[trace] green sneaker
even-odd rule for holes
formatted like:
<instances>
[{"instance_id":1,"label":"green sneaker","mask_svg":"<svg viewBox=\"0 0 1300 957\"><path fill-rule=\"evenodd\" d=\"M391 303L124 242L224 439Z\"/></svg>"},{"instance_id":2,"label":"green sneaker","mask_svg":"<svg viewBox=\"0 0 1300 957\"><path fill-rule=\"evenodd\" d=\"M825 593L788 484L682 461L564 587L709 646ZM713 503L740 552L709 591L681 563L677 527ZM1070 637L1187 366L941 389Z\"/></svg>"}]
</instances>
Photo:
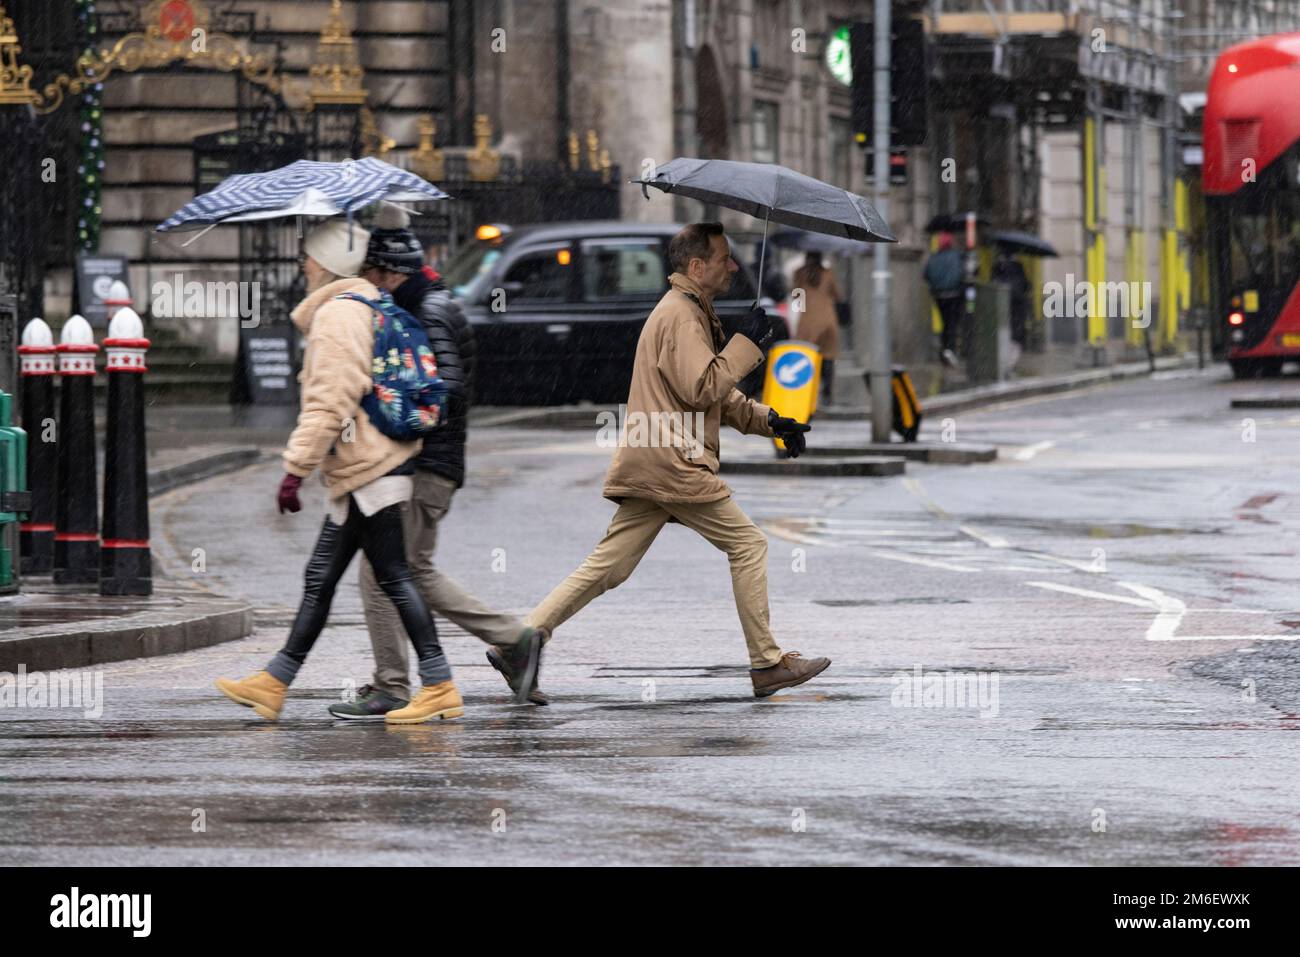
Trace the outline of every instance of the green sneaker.
<instances>
[{"instance_id":1,"label":"green sneaker","mask_svg":"<svg viewBox=\"0 0 1300 957\"><path fill-rule=\"evenodd\" d=\"M348 720L383 720L388 711L405 707L408 702L368 685L364 685L358 691L354 701L332 704L328 709L332 717Z\"/></svg>"}]
</instances>

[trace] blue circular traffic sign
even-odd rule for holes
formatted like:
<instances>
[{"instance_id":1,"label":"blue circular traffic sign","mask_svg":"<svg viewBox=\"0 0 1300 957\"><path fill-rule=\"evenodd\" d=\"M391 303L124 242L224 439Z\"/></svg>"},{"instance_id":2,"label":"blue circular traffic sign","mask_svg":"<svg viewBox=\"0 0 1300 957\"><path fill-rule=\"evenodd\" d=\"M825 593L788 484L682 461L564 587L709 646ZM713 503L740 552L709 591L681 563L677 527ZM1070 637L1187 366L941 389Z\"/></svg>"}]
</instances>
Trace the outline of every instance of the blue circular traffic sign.
<instances>
[{"instance_id":1,"label":"blue circular traffic sign","mask_svg":"<svg viewBox=\"0 0 1300 957\"><path fill-rule=\"evenodd\" d=\"M776 362L773 369L773 374L777 383L781 386L788 389L797 389L803 387L811 380L814 370L812 359L807 355L798 351L787 351Z\"/></svg>"}]
</instances>

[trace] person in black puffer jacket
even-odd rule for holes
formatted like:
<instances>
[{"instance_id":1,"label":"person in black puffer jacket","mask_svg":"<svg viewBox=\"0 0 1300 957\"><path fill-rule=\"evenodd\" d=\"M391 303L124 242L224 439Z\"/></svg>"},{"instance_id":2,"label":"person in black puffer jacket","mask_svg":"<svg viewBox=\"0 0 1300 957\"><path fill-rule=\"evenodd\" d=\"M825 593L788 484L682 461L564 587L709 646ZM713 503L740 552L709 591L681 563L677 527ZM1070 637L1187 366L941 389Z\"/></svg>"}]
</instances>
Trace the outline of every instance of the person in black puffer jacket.
<instances>
[{"instance_id":1,"label":"person in black puffer jacket","mask_svg":"<svg viewBox=\"0 0 1300 957\"><path fill-rule=\"evenodd\" d=\"M436 272L424 264L423 250L402 209L385 205L371 233L362 275L391 294L396 303L423 323L439 372L449 391L444 423L428 435L415 459L414 493L403 515L403 530L411 573L431 612L445 617L490 644L489 660L507 679L518 700L548 703L534 685L545 631L527 626L519 618L492 610L433 565L438 523L448 513L453 495L464 483L468 411L473 390L476 352L472 330L462 310ZM332 705L328 710L337 718L374 719L403 704L409 694L409 659L401 624L365 561L360 574L363 608L375 659L374 683L361 688L355 701Z\"/></svg>"},{"instance_id":2,"label":"person in black puffer jacket","mask_svg":"<svg viewBox=\"0 0 1300 957\"><path fill-rule=\"evenodd\" d=\"M440 275L426 264L420 271L409 276L391 292L395 303L421 320L438 364L438 373L448 386L448 405L444 422L427 437L415 461L418 468L442 476L459 488L464 484L468 413L473 391L477 349L473 331L460 305L451 295Z\"/></svg>"}]
</instances>

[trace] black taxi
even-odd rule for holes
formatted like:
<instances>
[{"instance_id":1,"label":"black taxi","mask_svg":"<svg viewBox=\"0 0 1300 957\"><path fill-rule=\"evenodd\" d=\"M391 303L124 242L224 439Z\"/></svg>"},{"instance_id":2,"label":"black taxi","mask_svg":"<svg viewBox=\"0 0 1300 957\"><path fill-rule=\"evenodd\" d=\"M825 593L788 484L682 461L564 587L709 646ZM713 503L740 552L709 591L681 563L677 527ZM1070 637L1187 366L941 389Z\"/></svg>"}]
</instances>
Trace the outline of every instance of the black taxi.
<instances>
[{"instance_id":1,"label":"black taxi","mask_svg":"<svg viewBox=\"0 0 1300 957\"><path fill-rule=\"evenodd\" d=\"M473 241L460 247L442 269L446 283L465 309L477 339L476 402L494 405L542 405L580 402L619 403L627 398L637 340L644 321L667 289L669 240L683 227L679 224L650 224L613 221L575 221L514 227L492 225L480 226ZM747 267L741 262L730 290L713 304L729 336L755 300L754 281ZM753 396L761 389L765 363L744 379L739 388ZM774 342L786 337L780 314L768 309L778 328Z\"/></svg>"}]
</instances>

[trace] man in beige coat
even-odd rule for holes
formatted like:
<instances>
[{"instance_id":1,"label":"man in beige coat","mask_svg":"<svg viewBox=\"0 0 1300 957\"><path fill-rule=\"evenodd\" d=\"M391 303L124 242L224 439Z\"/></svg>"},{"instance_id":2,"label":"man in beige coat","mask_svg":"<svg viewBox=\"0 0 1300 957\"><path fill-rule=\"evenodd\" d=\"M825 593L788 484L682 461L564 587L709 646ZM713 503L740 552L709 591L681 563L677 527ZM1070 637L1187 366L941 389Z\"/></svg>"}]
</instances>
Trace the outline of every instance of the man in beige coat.
<instances>
[{"instance_id":1,"label":"man in beige coat","mask_svg":"<svg viewBox=\"0 0 1300 957\"><path fill-rule=\"evenodd\" d=\"M596 597L627 579L665 524L675 521L697 532L729 557L735 601L749 653L753 690L759 698L803 682L824 670L831 661L782 651L769 630L765 537L732 499L729 487L718 478L720 425L724 423L743 433L782 437L793 457L803 450L807 426L775 415L770 408L746 398L735 385L761 363L772 326L761 309L752 310L728 343L712 305L713 298L729 289L736 266L720 223L697 223L686 227L670 241L671 287L650 315L639 338L627 407L627 421L650 422L650 431L625 429L607 474L603 494L619 505L603 539L582 565L563 582L526 618L530 625L551 632ZM702 436L692 426L702 417Z\"/></svg>"}]
</instances>

